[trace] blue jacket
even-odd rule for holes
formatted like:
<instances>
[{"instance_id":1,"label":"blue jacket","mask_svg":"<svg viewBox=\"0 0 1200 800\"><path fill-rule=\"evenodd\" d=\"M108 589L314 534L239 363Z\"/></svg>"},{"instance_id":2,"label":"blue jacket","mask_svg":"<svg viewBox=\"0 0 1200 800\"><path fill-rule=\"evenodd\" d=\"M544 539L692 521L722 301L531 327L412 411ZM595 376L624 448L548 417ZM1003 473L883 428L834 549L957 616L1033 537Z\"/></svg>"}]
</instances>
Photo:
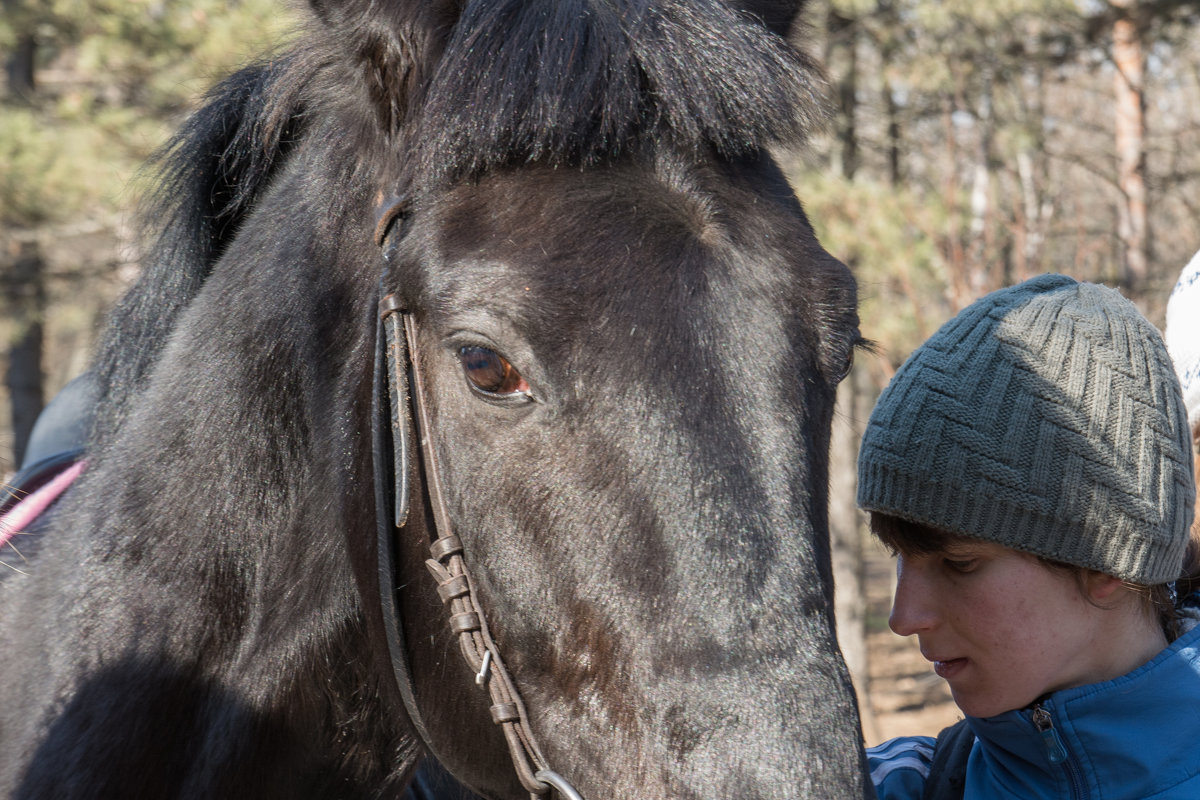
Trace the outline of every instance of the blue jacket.
<instances>
[{"instance_id":1,"label":"blue jacket","mask_svg":"<svg viewBox=\"0 0 1200 800\"><path fill-rule=\"evenodd\" d=\"M1200 800L1200 627L1194 627L1142 667L1113 680L1054 692L1032 707L987 718L966 718L976 738L968 763L964 800ZM867 754L879 800L920 800L931 761L934 740L928 737L902 737L868 749Z\"/></svg>"}]
</instances>

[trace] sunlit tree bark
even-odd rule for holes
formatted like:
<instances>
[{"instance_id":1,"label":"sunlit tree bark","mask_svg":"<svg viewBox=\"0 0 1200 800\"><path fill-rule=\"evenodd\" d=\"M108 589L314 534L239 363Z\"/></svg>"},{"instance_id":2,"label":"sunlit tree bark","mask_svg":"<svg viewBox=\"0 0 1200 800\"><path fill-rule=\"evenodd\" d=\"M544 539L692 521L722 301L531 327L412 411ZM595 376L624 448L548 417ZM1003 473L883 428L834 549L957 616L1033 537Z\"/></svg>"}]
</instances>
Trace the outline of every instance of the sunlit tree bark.
<instances>
[{"instance_id":1,"label":"sunlit tree bark","mask_svg":"<svg viewBox=\"0 0 1200 800\"><path fill-rule=\"evenodd\" d=\"M1135 294L1142 289L1148 274L1149 248L1148 196L1146 181L1146 132L1144 87L1145 57L1138 14L1140 0L1114 0L1113 5L1121 12L1113 25L1113 60L1115 64L1114 92L1115 98L1115 142L1119 185L1121 196L1118 217L1118 234L1122 250L1125 281L1128 289Z\"/></svg>"}]
</instances>

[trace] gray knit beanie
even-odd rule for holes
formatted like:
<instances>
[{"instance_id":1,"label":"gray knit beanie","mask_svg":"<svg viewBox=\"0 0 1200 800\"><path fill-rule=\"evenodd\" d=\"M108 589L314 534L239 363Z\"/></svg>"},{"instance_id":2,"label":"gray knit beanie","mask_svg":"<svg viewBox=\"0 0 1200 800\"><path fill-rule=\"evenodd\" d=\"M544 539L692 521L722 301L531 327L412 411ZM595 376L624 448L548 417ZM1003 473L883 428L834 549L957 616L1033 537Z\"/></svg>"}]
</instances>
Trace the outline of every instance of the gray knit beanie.
<instances>
[{"instance_id":1,"label":"gray knit beanie","mask_svg":"<svg viewBox=\"0 0 1200 800\"><path fill-rule=\"evenodd\" d=\"M988 295L960 312L910 356L881 395L870 418L859 455L858 505L864 508L1094 570L1146 586L1169 582L1179 577L1189 535L1195 493L1190 432L1177 378L1159 333L1119 292L1059 275L1045 275Z\"/></svg>"}]
</instances>

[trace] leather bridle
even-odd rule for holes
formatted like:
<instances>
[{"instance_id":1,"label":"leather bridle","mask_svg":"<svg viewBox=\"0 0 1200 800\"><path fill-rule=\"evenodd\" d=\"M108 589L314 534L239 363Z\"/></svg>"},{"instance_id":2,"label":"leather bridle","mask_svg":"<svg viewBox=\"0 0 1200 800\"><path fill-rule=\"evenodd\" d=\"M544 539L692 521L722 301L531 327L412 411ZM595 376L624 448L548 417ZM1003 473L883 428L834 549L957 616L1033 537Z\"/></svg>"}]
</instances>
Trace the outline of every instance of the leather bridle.
<instances>
[{"instance_id":1,"label":"leather bridle","mask_svg":"<svg viewBox=\"0 0 1200 800\"><path fill-rule=\"evenodd\" d=\"M403 702L418 734L427 742L431 740L416 699L397 596L396 537L405 530L417 459L423 459L426 489L435 522L427 567L437 583L437 592L449 611L449 623L476 683L489 691L492 722L501 726L519 780L533 798L545 798L552 789L568 800L583 800L575 789L549 767L536 741L521 697L491 635L464 558L462 542L452 529L442 490L422 377L416 354L416 321L395 295L386 293L389 283L385 264L379 305L373 397L373 447L377 517L380 593L390 656ZM404 199L380 204L375 239L387 260L394 248L387 243L407 214Z\"/></svg>"}]
</instances>

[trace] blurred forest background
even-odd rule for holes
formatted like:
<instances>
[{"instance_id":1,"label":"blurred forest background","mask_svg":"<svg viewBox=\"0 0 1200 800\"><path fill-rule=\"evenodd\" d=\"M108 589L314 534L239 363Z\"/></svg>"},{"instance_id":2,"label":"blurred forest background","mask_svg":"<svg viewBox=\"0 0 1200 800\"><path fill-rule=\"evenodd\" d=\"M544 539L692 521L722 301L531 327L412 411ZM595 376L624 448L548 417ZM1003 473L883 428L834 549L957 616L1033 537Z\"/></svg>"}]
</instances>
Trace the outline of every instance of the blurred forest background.
<instances>
[{"instance_id":1,"label":"blurred forest background","mask_svg":"<svg viewBox=\"0 0 1200 800\"><path fill-rule=\"evenodd\" d=\"M1180 270L1200 245L1200 0L811 0L800 41L827 67L831 124L805 152L784 157L789 174L825 246L854 270L859 282L863 333L878 344L878 356L862 358L840 392L831 516L838 547L842 631L851 668L863 674L865 632L882 625L864 606L863 536L853 505L853 468L858 432L877 393L909 352L958 309L990 290L1051 270L1120 287L1160 327L1167 297ZM0 0L0 57L6 72L0 96L0 307L0 475L16 468L35 415L60 386L84 369L105 310L138 273L137 199L154 172L138 170L215 82L238 65L284 47L302 16L279 0Z\"/></svg>"}]
</instances>

